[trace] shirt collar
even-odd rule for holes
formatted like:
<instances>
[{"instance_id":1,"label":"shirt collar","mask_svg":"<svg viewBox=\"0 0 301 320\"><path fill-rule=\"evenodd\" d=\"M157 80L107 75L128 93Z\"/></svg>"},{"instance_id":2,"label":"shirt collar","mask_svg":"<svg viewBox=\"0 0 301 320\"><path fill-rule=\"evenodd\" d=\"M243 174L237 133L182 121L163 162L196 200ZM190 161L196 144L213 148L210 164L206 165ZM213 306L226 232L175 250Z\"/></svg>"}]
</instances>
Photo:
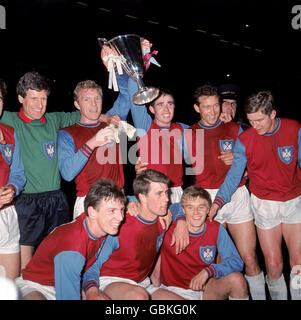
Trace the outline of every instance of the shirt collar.
<instances>
[{"instance_id":1,"label":"shirt collar","mask_svg":"<svg viewBox=\"0 0 301 320\"><path fill-rule=\"evenodd\" d=\"M29 123L33 120L31 119L25 115L24 110L23 112L23 107L21 107L19 112L18 114L19 118L25 122L25 123ZM46 120L44 116L40 119L39 119L42 123L46 123Z\"/></svg>"}]
</instances>

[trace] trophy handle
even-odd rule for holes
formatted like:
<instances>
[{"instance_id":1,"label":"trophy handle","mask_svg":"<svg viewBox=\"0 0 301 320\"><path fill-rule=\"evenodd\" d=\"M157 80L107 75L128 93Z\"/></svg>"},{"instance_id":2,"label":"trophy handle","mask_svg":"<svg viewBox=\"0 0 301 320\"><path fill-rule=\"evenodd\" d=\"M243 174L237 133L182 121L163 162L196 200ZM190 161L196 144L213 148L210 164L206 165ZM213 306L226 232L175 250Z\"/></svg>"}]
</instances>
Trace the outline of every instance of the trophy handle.
<instances>
[{"instance_id":1,"label":"trophy handle","mask_svg":"<svg viewBox=\"0 0 301 320\"><path fill-rule=\"evenodd\" d=\"M104 44L105 45L109 47L110 47L110 45L109 41L105 38L97 38L98 41L101 48Z\"/></svg>"}]
</instances>

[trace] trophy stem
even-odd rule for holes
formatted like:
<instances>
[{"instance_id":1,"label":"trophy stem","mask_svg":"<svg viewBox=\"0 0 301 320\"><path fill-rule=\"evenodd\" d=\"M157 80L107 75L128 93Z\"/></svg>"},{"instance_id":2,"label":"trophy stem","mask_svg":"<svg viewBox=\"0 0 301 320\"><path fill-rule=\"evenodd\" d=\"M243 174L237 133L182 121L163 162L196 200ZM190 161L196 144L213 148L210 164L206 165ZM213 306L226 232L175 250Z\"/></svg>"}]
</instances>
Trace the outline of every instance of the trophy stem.
<instances>
[{"instance_id":1,"label":"trophy stem","mask_svg":"<svg viewBox=\"0 0 301 320\"><path fill-rule=\"evenodd\" d=\"M145 87L141 79L140 79L139 83L137 80L138 86L138 91L133 97L133 103L137 105L143 105L152 101L158 97L159 93L159 89L152 87Z\"/></svg>"},{"instance_id":2,"label":"trophy stem","mask_svg":"<svg viewBox=\"0 0 301 320\"><path fill-rule=\"evenodd\" d=\"M135 80L136 80L138 86L138 90L141 91L143 91L145 88L144 82L142 80L140 76L137 76Z\"/></svg>"}]
</instances>

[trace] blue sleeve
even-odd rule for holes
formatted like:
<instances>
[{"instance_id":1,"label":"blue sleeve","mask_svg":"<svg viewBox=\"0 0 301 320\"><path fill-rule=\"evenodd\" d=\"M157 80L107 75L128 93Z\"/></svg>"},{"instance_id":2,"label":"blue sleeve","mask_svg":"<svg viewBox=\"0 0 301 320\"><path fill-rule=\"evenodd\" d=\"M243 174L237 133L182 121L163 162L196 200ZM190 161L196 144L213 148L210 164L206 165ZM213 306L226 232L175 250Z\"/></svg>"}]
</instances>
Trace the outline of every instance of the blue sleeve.
<instances>
[{"instance_id":1,"label":"blue sleeve","mask_svg":"<svg viewBox=\"0 0 301 320\"><path fill-rule=\"evenodd\" d=\"M64 180L68 181L72 181L81 171L86 164L89 159L90 155L92 154L92 150L85 145L76 152L75 147L74 141L71 135L64 130L60 130L58 136L58 157L59 169L62 176Z\"/></svg>"},{"instance_id":2,"label":"blue sleeve","mask_svg":"<svg viewBox=\"0 0 301 320\"><path fill-rule=\"evenodd\" d=\"M10 165L10 171L9 180L8 184L11 184L15 186L17 191L16 194L18 196L23 189L26 182L24 167L20 154L20 147L18 138L16 132L14 132L14 136L15 146L14 151L12 157L12 161Z\"/></svg>"},{"instance_id":3,"label":"blue sleeve","mask_svg":"<svg viewBox=\"0 0 301 320\"><path fill-rule=\"evenodd\" d=\"M238 136L244 131L242 127L240 125L239 128Z\"/></svg>"},{"instance_id":4,"label":"blue sleeve","mask_svg":"<svg viewBox=\"0 0 301 320\"><path fill-rule=\"evenodd\" d=\"M185 130L189 128L189 126L183 123L178 122L176 123L180 124L183 129L183 133L181 139L182 140L178 140L178 144L180 149L182 153L182 155L184 158L184 160L187 154L187 148L185 140Z\"/></svg>"},{"instance_id":5,"label":"blue sleeve","mask_svg":"<svg viewBox=\"0 0 301 320\"><path fill-rule=\"evenodd\" d=\"M83 278L83 283L82 287L85 292L90 288L96 286L98 289L99 285L99 278L101 271L102 265L109 259L113 252L114 251L119 248L119 243L118 236L112 236L108 235L106 239L96 260L92 266L84 273Z\"/></svg>"},{"instance_id":6,"label":"blue sleeve","mask_svg":"<svg viewBox=\"0 0 301 320\"><path fill-rule=\"evenodd\" d=\"M245 149L244 145L240 141L238 137L234 147L234 157L231 168L228 172L224 181L215 197L214 202L218 204L221 207L226 203L230 201L232 195L235 191L240 183L246 166L247 160L245 153Z\"/></svg>"},{"instance_id":7,"label":"blue sleeve","mask_svg":"<svg viewBox=\"0 0 301 320\"><path fill-rule=\"evenodd\" d=\"M127 117L130 109L130 98L128 90L128 81L129 77L124 73L123 75L116 75L117 80L118 82L119 90L119 94L113 105L113 107L105 114L110 115L118 115L121 119L122 120L126 120Z\"/></svg>"},{"instance_id":8,"label":"blue sleeve","mask_svg":"<svg viewBox=\"0 0 301 320\"><path fill-rule=\"evenodd\" d=\"M190 154L186 139L185 137L186 135L189 131L185 131L190 128L189 126L181 123L182 126L184 130L183 133L183 144L182 148L183 152L183 157L186 163L186 164L190 165L191 163ZM190 142L190 146L191 145L191 141L190 140L189 144ZM194 172L191 173L194 174Z\"/></svg>"},{"instance_id":9,"label":"blue sleeve","mask_svg":"<svg viewBox=\"0 0 301 320\"><path fill-rule=\"evenodd\" d=\"M129 194L127 197L128 202L138 202L138 199L133 195L130 196Z\"/></svg>"},{"instance_id":10,"label":"blue sleeve","mask_svg":"<svg viewBox=\"0 0 301 320\"><path fill-rule=\"evenodd\" d=\"M222 262L216 264L212 264L205 270L209 271L211 277L218 279L222 276L226 276L233 272L242 272L244 264L235 246L227 232L224 227L220 225L218 236L217 244L217 248L218 252L221 256Z\"/></svg>"},{"instance_id":11,"label":"blue sleeve","mask_svg":"<svg viewBox=\"0 0 301 320\"><path fill-rule=\"evenodd\" d=\"M298 138L298 160L299 166L301 169L301 129L299 129Z\"/></svg>"},{"instance_id":12,"label":"blue sleeve","mask_svg":"<svg viewBox=\"0 0 301 320\"><path fill-rule=\"evenodd\" d=\"M180 202L178 202L170 205L169 208L172 214L172 220L175 221L182 220L186 220L185 214L183 210Z\"/></svg>"},{"instance_id":13,"label":"blue sleeve","mask_svg":"<svg viewBox=\"0 0 301 320\"><path fill-rule=\"evenodd\" d=\"M137 136L142 137L149 129L151 125L152 121L152 117L148 114L147 109L145 105L135 105L133 102L133 98L134 94L138 91L138 86L136 82L133 79L129 78L128 85L128 89L130 97L130 107L133 121L134 125L137 130Z\"/></svg>"},{"instance_id":14,"label":"blue sleeve","mask_svg":"<svg viewBox=\"0 0 301 320\"><path fill-rule=\"evenodd\" d=\"M85 264L85 259L79 252L71 251L63 251L58 254L54 259L55 275L55 282L56 300L80 300L81 296L81 274Z\"/></svg>"}]
</instances>

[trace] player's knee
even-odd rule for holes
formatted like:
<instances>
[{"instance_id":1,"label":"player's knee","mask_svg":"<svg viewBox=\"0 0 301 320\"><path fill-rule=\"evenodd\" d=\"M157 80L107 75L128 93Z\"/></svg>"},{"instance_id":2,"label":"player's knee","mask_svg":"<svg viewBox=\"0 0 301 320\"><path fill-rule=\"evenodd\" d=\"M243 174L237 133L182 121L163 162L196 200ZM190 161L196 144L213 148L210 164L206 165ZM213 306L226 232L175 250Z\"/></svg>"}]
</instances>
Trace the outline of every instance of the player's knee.
<instances>
[{"instance_id":1,"label":"player's knee","mask_svg":"<svg viewBox=\"0 0 301 320\"><path fill-rule=\"evenodd\" d=\"M149 295L146 290L142 287L138 286L134 286L136 287L130 290L129 291L127 295L127 299L130 300L147 300L149 299Z\"/></svg>"},{"instance_id":2,"label":"player's knee","mask_svg":"<svg viewBox=\"0 0 301 320\"><path fill-rule=\"evenodd\" d=\"M267 268L269 271L270 272L275 272L278 270L282 270L283 265L282 256L278 256L273 254L268 254L266 255L265 256L265 261Z\"/></svg>"},{"instance_id":3,"label":"player's knee","mask_svg":"<svg viewBox=\"0 0 301 320\"><path fill-rule=\"evenodd\" d=\"M227 276L231 287L231 291L234 290L237 292L239 292L243 295L247 293L248 287L247 288L247 283L242 273L238 272L233 272Z\"/></svg>"},{"instance_id":4,"label":"player's knee","mask_svg":"<svg viewBox=\"0 0 301 320\"><path fill-rule=\"evenodd\" d=\"M249 252L247 253L242 255L242 258L246 267L253 268L257 266L258 265L257 261L256 254L255 252Z\"/></svg>"}]
</instances>

